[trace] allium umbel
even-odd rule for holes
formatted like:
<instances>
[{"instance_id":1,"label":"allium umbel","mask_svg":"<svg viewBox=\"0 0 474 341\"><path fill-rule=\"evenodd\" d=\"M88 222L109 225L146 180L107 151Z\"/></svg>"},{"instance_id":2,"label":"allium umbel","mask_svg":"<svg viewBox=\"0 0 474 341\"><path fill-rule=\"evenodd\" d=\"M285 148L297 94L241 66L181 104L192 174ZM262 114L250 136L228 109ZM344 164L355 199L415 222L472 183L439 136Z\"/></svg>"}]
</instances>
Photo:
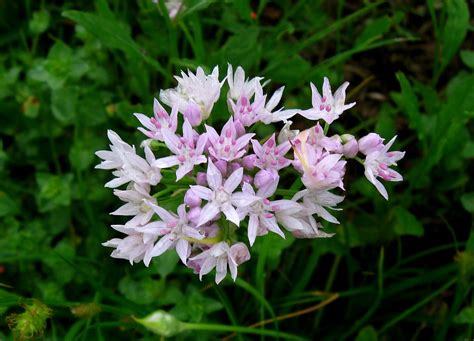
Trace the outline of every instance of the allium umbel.
<instances>
[{"instance_id":1,"label":"allium umbel","mask_svg":"<svg viewBox=\"0 0 474 341\"><path fill-rule=\"evenodd\" d=\"M389 151L396 137L384 145L384 139L373 132L359 139L349 134L328 136L329 125L356 103L345 104L348 81L341 85L333 95L328 79L324 78L322 96L311 82L312 107L308 109L284 108L278 105L283 95L284 86L271 95L262 91L266 83L262 77L246 78L244 70L239 66L235 72L229 64L226 78L220 80L217 66L209 75L200 67L195 74L189 71L176 78L178 82L177 87L160 91L160 100L167 105L167 110L155 98L152 116L139 113L135 114L140 124L138 130L146 136L143 145L145 158L137 155L135 147L126 143L114 132L109 130L110 150L95 152L103 160L96 168L112 170L113 179L104 186L115 188L114 193L125 204L110 214L126 216L124 225L112 225L114 229L125 235L102 244L115 249L110 256L128 260L131 264L143 261L146 266L155 258L166 252L176 252L184 265L192 269L200 278L215 269L215 280L217 284L225 278L229 269L233 281L237 276L237 267L251 258L249 248L253 246L257 238L272 233L284 238L289 233L298 238L327 238L334 235L323 231L321 222L340 224L330 211L342 210L337 207L345 198L339 193L345 190L344 179L347 161L356 160L363 164L366 177L386 200L389 194L381 181L402 181L402 176L391 168L404 156L404 152ZM257 135L259 125L267 125L275 122L283 123L280 132L265 136ZM302 131L291 129L292 122L287 120L300 114L299 120L308 119L310 128ZM229 110L224 126L213 125L217 120L212 112L220 110L218 117L222 118L222 107ZM220 97L228 105L218 106ZM227 88L227 94L221 95L223 87ZM365 156L365 161L358 156L359 152Z\"/></svg>"}]
</instances>

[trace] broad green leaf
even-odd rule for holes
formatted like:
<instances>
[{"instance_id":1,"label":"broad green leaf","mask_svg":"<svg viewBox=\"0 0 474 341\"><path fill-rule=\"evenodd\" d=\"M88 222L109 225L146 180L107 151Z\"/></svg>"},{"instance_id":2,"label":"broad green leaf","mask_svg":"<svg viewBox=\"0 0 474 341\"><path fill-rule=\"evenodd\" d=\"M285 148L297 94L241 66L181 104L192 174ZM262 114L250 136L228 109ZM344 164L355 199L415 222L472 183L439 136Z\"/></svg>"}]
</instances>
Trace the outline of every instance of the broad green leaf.
<instances>
[{"instance_id":1,"label":"broad green leaf","mask_svg":"<svg viewBox=\"0 0 474 341\"><path fill-rule=\"evenodd\" d=\"M378 336L376 331L373 326L367 326L362 329L359 332L355 340L356 341L376 341L378 340Z\"/></svg>"},{"instance_id":2,"label":"broad green leaf","mask_svg":"<svg viewBox=\"0 0 474 341\"><path fill-rule=\"evenodd\" d=\"M7 193L0 191L0 217L5 216L9 214L14 214L18 211L18 207L19 209L17 202L10 197Z\"/></svg>"},{"instance_id":3,"label":"broad green leaf","mask_svg":"<svg viewBox=\"0 0 474 341\"><path fill-rule=\"evenodd\" d=\"M474 141L468 141L464 147L464 148L462 152L462 156L466 158L474 158Z\"/></svg>"},{"instance_id":4,"label":"broad green leaf","mask_svg":"<svg viewBox=\"0 0 474 341\"><path fill-rule=\"evenodd\" d=\"M129 26L113 17L106 17L95 14L73 10L67 10L62 13L62 15L76 22L92 34L106 46L113 49L118 49L126 53L131 59L142 59L153 66L164 75L168 76L167 72L162 67L159 62L143 53L141 47L132 39Z\"/></svg>"},{"instance_id":5,"label":"broad green leaf","mask_svg":"<svg viewBox=\"0 0 474 341\"><path fill-rule=\"evenodd\" d=\"M76 111L76 105L78 98L78 89L71 87L64 87L52 90L51 103L51 109L53 114L56 119L65 124L71 123L75 117Z\"/></svg>"},{"instance_id":6,"label":"broad green leaf","mask_svg":"<svg viewBox=\"0 0 474 341\"><path fill-rule=\"evenodd\" d=\"M36 180L39 187L39 191L36 196L36 201L40 212L45 212L61 206L69 206L71 201L71 190L72 174L62 175L54 175L46 173L36 173Z\"/></svg>"},{"instance_id":7,"label":"broad green leaf","mask_svg":"<svg viewBox=\"0 0 474 341\"><path fill-rule=\"evenodd\" d=\"M474 307L466 307L454 318L454 322L460 324L469 324L473 325L474 323Z\"/></svg>"},{"instance_id":8,"label":"broad green leaf","mask_svg":"<svg viewBox=\"0 0 474 341\"><path fill-rule=\"evenodd\" d=\"M32 33L36 35L43 33L48 27L50 19L50 15L48 11L46 10L39 10L41 11L34 12L32 18L29 23L29 28L31 32Z\"/></svg>"},{"instance_id":9,"label":"broad green leaf","mask_svg":"<svg viewBox=\"0 0 474 341\"><path fill-rule=\"evenodd\" d=\"M84 170L90 167L90 166L94 160L94 156L95 148L90 148L84 140L78 139L71 147L69 151L69 160L71 164L75 169L80 170Z\"/></svg>"},{"instance_id":10,"label":"broad green leaf","mask_svg":"<svg viewBox=\"0 0 474 341\"><path fill-rule=\"evenodd\" d=\"M385 15L370 22L368 24L364 29L358 36L357 41L356 39L355 45L361 45L368 42L372 40L376 37L380 37L388 31L392 24L392 19Z\"/></svg>"},{"instance_id":11,"label":"broad green leaf","mask_svg":"<svg viewBox=\"0 0 474 341\"><path fill-rule=\"evenodd\" d=\"M461 60L466 64L469 68L474 69L474 51L470 50L462 50L460 53Z\"/></svg>"},{"instance_id":12,"label":"broad green leaf","mask_svg":"<svg viewBox=\"0 0 474 341\"><path fill-rule=\"evenodd\" d=\"M153 279L149 277L139 279L135 279L129 276L124 276L118 284L118 288L120 292L128 299L138 304L151 304L157 300L157 299L164 290L163 285L164 283Z\"/></svg>"},{"instance_id":13,"label":"broad green leaf","mask_svg":"<svg viewBox=\"0 0 474 341\"><path fill-rule=\"evenodd\" d=\"M71 281L74 276L76 269L69 262L74 258L75 254L75 249L72 243L68 239L63 239L54 248L51 253L48 253L44 259L44 263L48 265L53 275L56 282L63 285Z\"/></svg>"},{"instance_id":14,"label":"broad green leaf","mask_svg":"<svg viewBox=\"0 0 474 341\"><path fill-rule=\"evenodd\" d=\"M470 193L463 194L461 197L461 202L463 206L468 212L473 213L474 213L474 192L470 192Z\"/></svg>"},{"instance_id":15,"label":"broad green leaf","mask_svg":"<svg viewBox=\"0 0 474 341\"><path fill-rule=\"evenodd\" d=\"M395 232L399 235L407 235L422 236L424 232L423 225L419 222L415 216L403 207L397 207L395 210L395 214L396 220L394 228Z\"/></svg>"},{"instance_id":16,"label":"broad green leaf","mask_svg":"<svg viewBox=\"0 0 474 341\"><path fill-rule=\"evenodd\" d=\"M196 287L190 286L183 297L183 298L170 312L177 318L184 321L199 322L203 321L206 315L211 313L222 309L223 307L222 303L213 299L207 297L202 294Z\"/></svg>"},{"instance_id":17,"label":"broad green leaf","mask_svg":"<svg viewBox=\"0 0 474 341\"><path fill-rule=\"evenodd\" d=\"M172 315L163 310L159 310L150 314L142 319L134 318L136 322L142 325L149 330L156 334L166 337L171 337L175 335L180 333L186 329L184 324Z\"/></svg>"},{"instance_id":18,"label":"broad green leaf","mask_svg":"<svg viewBox=\"0 0 474 341\"><path fill-rule=\"evenodd\" d=\"M174 250L170 250L159 256L154 258L151 263L150 268L157 272L162 278L166 278L169 274L173 272L175 268L179 261L179 258L177 254Z\"/></svg>"}]
</instances>

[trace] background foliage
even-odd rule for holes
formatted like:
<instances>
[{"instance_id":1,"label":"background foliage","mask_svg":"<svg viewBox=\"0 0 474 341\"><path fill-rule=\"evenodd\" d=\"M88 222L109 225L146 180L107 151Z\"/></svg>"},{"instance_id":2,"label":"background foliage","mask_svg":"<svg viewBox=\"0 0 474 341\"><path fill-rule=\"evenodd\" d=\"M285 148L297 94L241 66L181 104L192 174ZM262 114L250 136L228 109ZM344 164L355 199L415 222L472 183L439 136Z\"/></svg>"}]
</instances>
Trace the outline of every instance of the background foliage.
<instances>
[{"instance_id":1,"label":"background foliage","mask_svg":"<svg viewBox=\"0 0 474 341\"><path fill-rule=\"evenodd\" d=\"M49 340L156 339L155 335L134 320L160 309L180 320L154 326L164 336L180 331L178 339L213 339L229 336L245 340L247 333L323 339L473 339L474 311L473 276L474 272L474 235L472 229L474 190L470 176L473 171L474 64L473 25L466 0L416 2L300 1L186 1L186 9L170 21L162 4L142 1L49 2L27 1L0 1L0 302L0 340L26 337L18 322L48 316L42 338ZM103 185L111 174L94 170L94 151L107 148L106 129L111 128L136 145L142 138L132 112L152 113L152 100L160 89L174 86L172 75L183 69L219 65L223 74L228 62L242 66L251 74L271 79L270 90L286 84L286 107L310 107L309 81L320 85L325 74L336 84L351 81L350 97L359 104L344 115L333 128L336 133L349 126L358 137L373 130L388 138L399 134L397 149L408 151L399 168L406 181L389 187L390 201L386 202L363 177L363 170L355 164L348 169L346 199L334 239L325 240L284 240L272 235L256 241L251 261L242 266L236 285L227 280L217 288L211 277L201 281L187 269L176 267L177 257L170 253L155 259L149 268L112 259L100 244L114 235L109 214L120 203ZM219 114L211 119L219 123Z\"/></svg>"}]
</instances>

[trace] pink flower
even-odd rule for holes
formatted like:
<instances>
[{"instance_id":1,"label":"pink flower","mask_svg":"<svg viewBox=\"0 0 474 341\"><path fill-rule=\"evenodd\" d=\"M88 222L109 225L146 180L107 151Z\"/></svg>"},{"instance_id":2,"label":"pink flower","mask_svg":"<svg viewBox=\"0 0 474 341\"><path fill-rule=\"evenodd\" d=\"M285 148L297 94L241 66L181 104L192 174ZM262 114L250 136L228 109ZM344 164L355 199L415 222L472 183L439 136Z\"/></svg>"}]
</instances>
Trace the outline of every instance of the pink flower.
<instances>
[{"instance_id":1,"label":"pink flower","mask_svg":"<svg viewBox=\"0 0 474 341\"><path fill-rule=\"evenodd\" d=\"M365 155L367 155L372 152L383 149L384 145L383 144L384 139L377 134L375 133L370 133L360 139L359 139L358 143L360 152L364 154Z\"/></svg>"},{"instance_id":2,"label":"pink flower","mask_svg":"<svg viewBox=\"0 0 474 341\"><path fill-rule=\"evenodd\" d=\"M348 82L345 82L338 88L333 96L328 78L324 77L323 88L323 94L322 98L316 87L311 82L312 98L312 108L302 112L301 115L309 119L314 120L324 119L329 125L340 116L344 111L353 107L357 103L344 104L346 95L345 92L349 84Z\"/></svg>"},{"instance_id":3,"label":"pink flower","mask_svg":"<svg viewBox=\"0 0 474 341\"><path fill-rule=\"evenodd\" d=\"M158 235L152 235L137 231L135 228L121 225L111 225L115 230L127 234L127 237L122 239L118 238L114 238L102 244L103 246L116 248L111 254L112 258L127 259L133 266L133 263L137 263L143 260L145 265L148 266L151 259L151 252Z\"/></svg>"},{"instance_id":4,"label":"pink flower","mask_svg":"<svg viewBox=\"0 0 474 341\"><path fill-rule=\"evenodd\" d=\"M270 201L268 198L273 195L276 189L277 183L273 186L264 187L255 192L251 185L246 182L243 186L243 192L259 198L254 203L238 210L239 215L242 220L245 216L249 216L248 231L248 238L251 247L254 243L257 235L263 235L271 231L285 238L284 234L278 225L275 215L275 211L293 207L296 203L290 200L282 200Z\"/></svg>"},{"instance_id":5,"label":"pink flower","mask_svg":"<svg viewBox=\"0 0 474 341\"><path fill-rule=\"evenodd\" d=\"M234 119L237 123L238 120L243 126L250 126L258 121L258 113L262 111L264 107L265 101L265 96L256 96L253 101L253 103L250 102L249 98L244 95L242 95L235 104L231 99L228 100L228 104L231 109L233 113Z\"/></svg>"},{"instance_id":6,"label":"pink flower","mask_svg":"<svg viewBox=\"0 0 474 341\"><path fill-rule=\"evenodd\" d=\"M246 152L245 147L247 147L250 140L255 134L245 134L242 136L238 137L236 129L232 117L231 117L223 127L220 135L218 135L215 129L206 125L207 134L211 147L209 147L209 152L214 158L218 160L231 161L242 157Z\"/></svg>"},{"instance_id":7,"label":"pink flower","mask_svg":"<svg viewBox=\"0 0 474 341\"><path fill-rule=\"evenodd\" d=\"M168 131L163 131L163 136L166 146L176 155L157 159L154 163L155 166L162 168L167 168L178 165L178 168L176 172L176 182L182 178L188 173L193 170L194 166L206 162L206 158L203 154L204 149L207 139L207 135L205 134L200 135L195 145L194 138L194 133L192 128L186 118L183 127L183 138Z\"/></svg>"},{"instance_id":8,"label":"pink flower","mask_svg":"<svg viewBox=\"0 0 474 341\"><path fill-rule=\"evenodd\" d=\"M310 212L313 212L325 220L335 224L339 224L339 221L325 209L328 208L334 210L341 210L336 208L336 205L340 203L344 200L344 197L336 195L325 190L310 190L306 189L297 193L293 196L292 200L297 201L303 198L303 202L304 206L308 208Z\"/></svg>"},{"instance_id":9,"label":"pink flower","mask_svg":"<svg viewBox=\"0 0 474 341\"><path fill-rule=\"evenodd\" d=\"M374 185L382 196L388 201L388 194L384 186L377 178L379 177L386 181L402 181L403 179L402 175L388 167L398 164L396 162L404 157L405 152L396 151L392 152L387 152L395 141L396 137L395 135L387 144L380 149L378 147L370 148L364 162L366 178Z\"/></svg>"},{"instance_id":10,"label":"pink flower","mask_svg":"<svg viewBox=\"0 0 474 341\"><path fill-rule=\"evenodd\" d=\"M262 145L256 140L251 140L254 152L258 157L256 161L255 165L261 169L272 169L279 170L288 166L291 164L291 160L284 157L292 147L288 141L281 144L277 147L275 140L275 133Z\"/></svg>"},{"instance_id":11,"label":"pink flower","mask_svg":"<svg viewBox=\"0 0 474 341\"><path fill-rule=\"evenodd\" d=\"M198 269L200 279L202 280L202 276L208 274L212 269L216 268L215 282L218 284L224 279L227 274L227 268L229 268L232 279L235 281L237 277L237 266L250 259L250 254L246 245L240 242L231 246L226 242L221 242L216 244L215 244L209 249L189 259L194 263L196 271Z\"/></svg>"},{"instance_id":12,"label":"pink flower","mask_svg":"<svg viewBox=\"0 0 474 341\"><path fill-rule=\"evenodd\" d=\"M228 64L227 80L229 87L229 91L227 95L228 99L236 101L244 97L250 99L254 95L255 91L256 83L260 83L263 78L259 77L256 77L250 80L247 78L245 78L245 73L242 67L238 66L234 74L233 70L232 65Z\"/></svg>"},{"instance_id":13,"label":"pink flower","mask_svg":"<svg viewBox=\"0 0 474 341\"><path fill-rule=\"evenodd\" d=\"M279 103L283 94L284 86L278 89L272 96L269 101L265 104L264 100L262 107L258 113L257 119L264 123L268 124L274 122L285 121L292 117L300 111L299 109L287 109L283 110L283 108L274 111L275 108ZM256 86L256 97L259 98L264 97L266 101L266 96L263 95L263 89L259 82Z\"/></svg>"},{"instance_id":14,"label":"pink flower","mask_svg":"<svg viewBox=\"0 0 474 341\"><path fill-rule=\"evenodd\" d=\"M114 194L126 203L118 209L110 213L111 215L130 216L135 216L130 220L124 226L131 227L139 225L144 225L152 219L153 211L147 202L156 203L156 199L149 195L150 190L149 186L142 187L135 183L132 187L126 190L114 190Z\"/></svg>"},{"instance_id":15,"label":"pink flower","mask_svg":"<svg viewBox=\"0 0 474 341\"><path fill-rule=\"evenodd\" d=\"M225 215L227 219L239 227L240 220L235 207L243 207L249 205L259 199L257 197L241 192L233 193L242 181L243 173L243 168L238 169L230 175L228 179L223 183L222 174L213 163L210 158L208 161L207 180L209 188L197 185L191 186L191 188L196 195L209 202L202 208L198 226L203 225L212 220L221 212Z\"/></svg>"},{"instance_id":16,"label":"pink flower","mask_svg":"<svg viewBox=\"0 0 474 341\"><path fill-rule=\"evenodd\" d=\"M151 252L151 257L159 256L171 248L175 248L177 253L184 264L191 253L191 246L190 242L187 238L199 240L205 237L188 221L187 213L185 209L185 205L183 204L178 207L178 216L156 205L149 203L154 212L160 217L161 221L154 222L152 227L148 227L147 231L156 233L163 236L154 246Z\"/></svg>"},{"instance_id":17,"label":"pink flower","mask_svg":"<svg viewBox=\"0 0 474 341\"><path fill-rule=\"evenodd\" d=\"M178 83L176 88L164 90L160 90L160 98L163 102L171 107L177 106L179 112L185 114L190 104L196 105L200 114L199 120L193 120L193 125L200 124L204 120L208 118L215 103L219 99L220 91L224 81L219 82L219 71L217 65L213 70L211 74L206 75L201 67L198 67L195 74L188 70L188 74L181 72L181 77L175 76Z\"/></svg>"},{"instance_id":18,"label":"pink flower","mask_svg":"<svg viewBox=\"0 0 474 341\"><path fill-rule=\"evenodd\" d=\"M167 112L160 104L157 99L154 99L154 104L153 109L154 113L154 117L149 117L141 113L135 113L134 115L147 130L141 127L138 128L143 134L152 139L163 141L162 130L168 130L174 133L177 128L177 119L178 107L176 106L173 107L170 116Z\"/></svg>"},{"instance_id":19,"label":"pink flower","mask_svg":"<svg viewBox=\"0 0 474 341\"><path fill-rule=\"evenodd\" d=\"M161 173L159 168L154 165L155 158L153 153L148 146L145 146L145 152L146 160L136 154L134 146L130 146L121 139L118 134L111 130L108 130L108 136L112 144L110 146L111 151L97 151L96 155L104 160L94 168L101 169L117 169L111 173L117 178L106 183L105 187L115 188L132 181L141 185L155 185L159 183L161 179Z\"/></svg>"}]
</instances>

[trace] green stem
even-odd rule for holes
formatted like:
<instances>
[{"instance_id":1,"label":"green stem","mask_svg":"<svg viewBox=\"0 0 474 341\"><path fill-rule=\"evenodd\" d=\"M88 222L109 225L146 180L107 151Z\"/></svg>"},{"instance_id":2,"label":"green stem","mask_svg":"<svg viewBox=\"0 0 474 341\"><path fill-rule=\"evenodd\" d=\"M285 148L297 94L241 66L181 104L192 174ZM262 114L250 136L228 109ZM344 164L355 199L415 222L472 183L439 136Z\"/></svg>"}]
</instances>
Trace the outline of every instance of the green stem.
<instances>
[{"instance_id":1,"label":"green stem","mask_svg":"<svg viewBox=\"0 0 474 341\"><path fill-rule=\"evenodd\" d=\"M184 328L188 330L195 330L225 332L233 332L238 333L260 335L265 336L269 336L277 338L284 338L288 340L306 340L306 339L296 335L286 333L273 330L262 329L250 328L251 327L232 326L216 324L208 324L188 323L184 323Z\"/></svg>"},{"instance_id":2,"label":"green stem","mask_svg":"<svg viewBox=\"0 0 474 341\"><path fill-rule=\"evenodd\" d=\"M432 300L441 293L445 291L457 281L457 278L453 278L448 282L440 288L425 298L403 312L391 320L380 328L377 334L382 334L390 328L416 311L425 305Z\"/></svg>"}]
</instances>

